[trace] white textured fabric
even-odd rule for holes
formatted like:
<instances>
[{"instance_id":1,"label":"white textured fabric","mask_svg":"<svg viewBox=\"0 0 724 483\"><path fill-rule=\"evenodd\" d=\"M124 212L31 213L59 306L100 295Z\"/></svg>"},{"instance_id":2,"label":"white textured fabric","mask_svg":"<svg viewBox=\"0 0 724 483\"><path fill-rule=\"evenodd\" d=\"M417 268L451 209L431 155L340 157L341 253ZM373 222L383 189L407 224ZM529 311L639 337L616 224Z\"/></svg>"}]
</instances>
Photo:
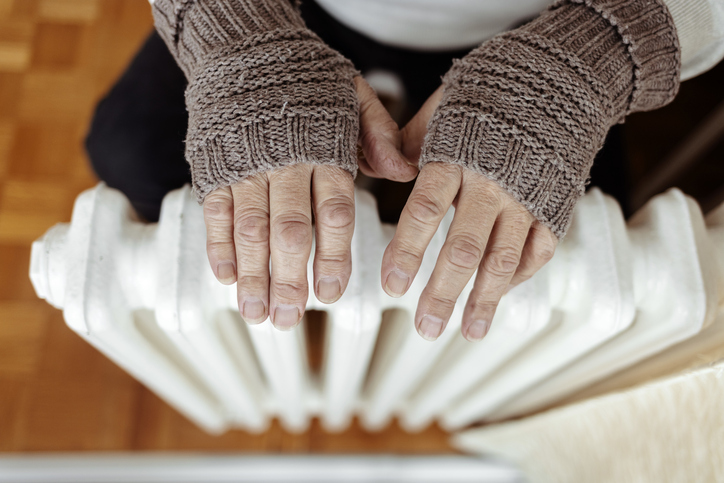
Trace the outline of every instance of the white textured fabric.
<instances>
[{"instance_id":1,"label":"white textured fabric","mask_svg":"<svg viewBox=\"0 0 724 483\"><path fill-rule=\"evenodd\" d=\"M676 377L662 380L631 390L560 408L518 421L461 432L452 441L462 450L478 454L493 455L518 464L532 483L629 482L685 482L690 483L724 481L724 361L712 366Z\"/></svg>"},{"instance_id":2,"label":"white textured fabric","mask_svg":"<svg viewBox=\"0 0 724 483\"><path fill-rule=\"evenodd\" d=\"M343 24L383 44L421 50L450 50L476 46L494 35L507 29L524 20L534 17L550 4L554 0L316 0L325 10Z\"/></svg>"},{"instance_id":3,"label":"white textured fabric","mask_svg":"<svg viewBox=\"0 0 724 483\"><path fill-rule=\"evenodd\" d=\"M685 80L696 76L710 69L724 58L724 0L664 0L674 19L682 50L682 64L681 79Z\"/></svg>"},{"instance_id":4,"label":"white textured fabric","mask_svg":"<svg viewBox=\"0 0 724 483\"><path fill-rule=\"evenodd\" d=\"M518 23L534 16L552 2L552 0L315 0L330 14L343 24L379 42L390 45L421 50L447 50L476 46L496 34ZM682 49L682 81L701 74L715 65L724 58L724 0L664 0L675 21Z\"/></svg>"},{"instance_id":5,"label":"white textured fabric","mask_svg":"<svg viewBox=\"0 0 724 483\"><path fill-rule=\"evenodd\" d=\"M347 26L385 44L419 50L448 50L475 46L502 31L526 19L535 16L553 0L315 0L330 14ZM682 49L682 63L681 80L687 80L710 69L724 59L724 0L664 0L674 19Z\"/></svg>"}]
</instances>

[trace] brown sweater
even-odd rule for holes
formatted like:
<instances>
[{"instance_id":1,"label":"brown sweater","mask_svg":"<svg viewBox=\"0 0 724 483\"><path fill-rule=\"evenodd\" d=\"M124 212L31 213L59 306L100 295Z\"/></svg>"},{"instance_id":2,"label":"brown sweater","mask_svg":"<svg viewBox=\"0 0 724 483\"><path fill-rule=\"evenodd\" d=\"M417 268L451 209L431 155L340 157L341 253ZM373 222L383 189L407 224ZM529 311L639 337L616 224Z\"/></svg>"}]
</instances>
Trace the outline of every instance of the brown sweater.
<instances>
[{"instance_id":1,"label":"brown sweater","mask_svg":"<svg viewBox=\"0 0 724 483\"><path fill-rule=\"evenodd\" d=\"M489 40L456 63L444 79L444 98L430 122L419 164L442 162L459 164L495 180L559 237L565 235L575 203L583 194L593 159L610 127L631 112L655 109L671 101L678 90L680 59L678 40L672 17L661 0L560 0L529 24ZM356 173L355 147L358 130L358 106L352 79L356 73L352 65L308 30L289 0L156 0L153 10L157 28L190 81L186 96L190 116L186 152L192 171L194 189L201 202L208 192L259 172L301 162L336 165Z\"/></svg>"},{"instance_id":2,"label":"brown sweater","mask_svg":"<svg viewBox=\"0 0 724 483\"><path fill-rule=\"evenodd\" d=\"M296 163L310 163L340 166L355 175L357 170L356 149L359 127L358 101L353 78L357 73L350 61L329 47L306 27L294 5L289 0L156 0L152 6L156 28L190 81L185 95L189 118L186 142L186 157L191 167L193 189L200 203L214 189L232 184L250 175Z\"/></svg>"},{"instance_id":3,"label":"brown sweater","mask_svg":"<svg viewBox=\"0 0 724 483\"><path fill-rule=\"evenodd\" d=\"M491 39L457 62L444 78L444 97L429 124L420 163L443 162L459 164L493 179L509 192L561 239L568 228L574 206L584 192L594 157L602 146L609 128L632 112L653 110L670 102L678 92L680 64L679 46L673 20L664 4L657 0L561 0L529 24Z\"/></svg>"}]
</instances>

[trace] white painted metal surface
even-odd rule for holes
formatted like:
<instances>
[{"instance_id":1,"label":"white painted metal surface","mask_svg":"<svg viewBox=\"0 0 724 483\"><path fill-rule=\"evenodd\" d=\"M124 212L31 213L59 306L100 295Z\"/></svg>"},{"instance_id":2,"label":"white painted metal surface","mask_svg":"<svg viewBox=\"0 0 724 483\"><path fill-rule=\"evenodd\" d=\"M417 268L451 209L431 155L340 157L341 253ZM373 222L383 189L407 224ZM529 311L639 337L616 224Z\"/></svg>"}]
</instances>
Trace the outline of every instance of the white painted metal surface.
<instances>
[{"instance_id":1,"label":"white painted metal surface","mask_svg":"<svg viewBox=\"0 0 724 483\"><path fill-rule=\"evenodd\" d=\"M36 456L20 455L0 456L0 483L232 483L290 483L336 483L340 482L379 483L521 483L525 481L519 470L499 462L463 456L432 456L410 457L378 456L227 456L196 454L164 454L160 455L110 454L89 455L65 454Z\"/></svg>"},{"instance_id":2,"label":"white painted metal surface","mask_svg":"<svg viewBox=\"0 0 724 483\"><path fill-rule=\"evenodd\" d=\"M711 237L708 233L697 205L679 192L672 192L670 196L656 198L639 212L629 223L630 233L634 248L637 253L635 271L636 281L635 288L638 312L632 327L622 334L526 393L524 397L495 412L492 416L497 418L521 414L545 406L590 384L659 352L677 343L691 338L709 326L715 316L722 288L719 268ZM723 228L712 216L711 229L719 231Z\"/></svg>"},{"instance_id":3,"label":"white painted metal surface","mask_svg":"<svg viewBox=\"0 0 724 483\"><path fill-rule=\"evenodd\" d=\"M32 246L31 277L38 295L63 311L68 326L200 426L214 433L235 426L254 431L263 430L271 417L278 417L289 430L304 431L312 415L319 415L330 430L344 429L355 413L369 429L381 428L396 415L409 430L419 429L436 419L452 430L482 419L494 419L537 409L673 345L692 339L710 324L719 305L724 269L724 209L710 217L708 229L696 204L676 189L655 198L626 225L615 202L595 189L578 203L572 228L548 267L504 297L487 338L481 343L468 343L458 333L468 284L441 339L431 343L419 337L411 324L417 300L430 274L452 218L449 212L432 242L410 291L401 299L388 298L379 286L380 261L395 228L379 223L374 200L367 192L357 192L356 228L353 243L353 274L344 297L331 306L322 304L311 294L306 308L327 311L322 373L314 375L308 366L304 329L280 333L268 323L248 327L237 314L235 287L218 284L207 264L202 212L186 188L171 193L165 198L159 225L139 223L124 196L102 184L78 196L71 223L54 226Z\"/></svg>"},{"instance_id":4,"label":"white painted metal surface","mask_svg":"<svg viewBox=\"0 0 724 483\"><path fill-rule=\"evenodd\" d=\"M404 417L410 427L425 427L436 413L419 409L426 403L437 412L444 411L443 423L451 427L459 427L487 414L517 396L527 388L553 374L624 330L630 325L634 314L632 282L631 253L623 221L618 205L595 189L577 205L574 220L566 239L547 268L546 272L535 281L542 286L537 300L549 302L547 331L538 330L534 333L539 336L532 346L522 344L517 347L522 352L499 355L492 351L485 351L491 358L485 361L458 358L452 366L458 374L463 374L455 388L425 387ZM457 355L477 354L473 358L481 358L481 351L479 347L470 347L468 352L458 350ZM451 404L455 399L471 391L459 404ZM447 376L436 379L445 385ZM489 371L490 366L500 368L494 372ZM555 284L549 279L552 274L556 279ZM545 289L546 281L549 288L547 295Z\"/></svg>"}]
</instances>

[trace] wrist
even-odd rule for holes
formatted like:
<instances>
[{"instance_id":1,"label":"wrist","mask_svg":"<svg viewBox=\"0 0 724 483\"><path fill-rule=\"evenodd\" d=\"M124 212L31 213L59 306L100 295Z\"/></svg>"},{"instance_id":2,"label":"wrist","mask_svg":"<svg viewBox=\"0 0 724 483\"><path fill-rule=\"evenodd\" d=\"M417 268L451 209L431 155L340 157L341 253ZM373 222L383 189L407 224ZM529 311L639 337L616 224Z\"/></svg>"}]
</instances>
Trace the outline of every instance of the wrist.
<instances>
[{"instance_id":1,"label":"wrist","mask_svg":"<svg viewBox=\"0 0 724 483\"><path fill-rule=\"evenodd\" d=\"M429 124L419 166L435 161L458 164L496 181L560 238L565 234L576 202L584 192L594 156L602 146L608 129L631 112L662 107L674 97L678 88L680 59L676 32L666 7L657 0L564 0L558 2L536 20L516 30L499 35L455 63L444 79L443 98Z\"/></svg>"},{"instance_id":2,"label":"wrist","mask_svg":"<svg viewBox=\"0 0 724 483\"><path fill-rule=\"evenodd\" d=\"M628 113L656 109L670 103L678 92L680 73L680 48L674 20L664 3L659 0L559 0L539 17L521 29L550 39L569 55L574 56L590 68L596 80L601 83L613 107L613 123L621 122Z\"/></svg>"},{"instance_id":3,"label":"wrist","mask_svg":"<svg viewBox=\"0 0 724 483\"><path fill-rule=\"evenodd\" d=\"M255 0L224 2L212 0L155 0L152 7L156 29L162 37L184 72L189 77L194 68L210 54L221 49L241 44L248 39L270 33L307 29L299 13L291 2L284 0Z\"/></svg>"}]
</instances>

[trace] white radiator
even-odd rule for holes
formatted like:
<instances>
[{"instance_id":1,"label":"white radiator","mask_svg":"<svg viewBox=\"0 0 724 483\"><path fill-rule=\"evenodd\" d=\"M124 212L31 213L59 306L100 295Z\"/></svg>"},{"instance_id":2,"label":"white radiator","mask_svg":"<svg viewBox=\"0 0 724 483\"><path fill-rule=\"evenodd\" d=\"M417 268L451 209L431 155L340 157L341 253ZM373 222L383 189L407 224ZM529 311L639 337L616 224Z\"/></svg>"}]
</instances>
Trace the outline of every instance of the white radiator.
<instances>
[{"instance_id":1,"label":"white radiator","mask_svg":"<svg viewBox=\"0 0 724 483\"><path fill-rule=\"evenodd\" d=\"M466 288L444 334L435 342L427 342L417 335L412 322L417 300L430 274L453 215L449 213L431 244L410 292L400 299L389 298L380 288L380 261L395 227L380 223L372 196L358 190L352 276L344 296L332 306L322 304L311 294L306 308L328 313L321 376L316 378L308 366L303 327L281 333L268 322L249 327L238 316L235 287L218 284L207 263L202 211L185 187L165 197L159 224L141 224L123 195L101 184L77 197L71 224L58 224L33 244L30 274L37 294L62 311L69 327L198 425L213 433L233 427L262 432L272 417L278 417L288 430L303 431L312 415L318 415L329 430L342 430L357 413L368 430L380 429L395 415L410 430L420 429L436 419L451 431L480 420L492 420L533 411L681 342L691 354L716 337L724 343L724 319L715 318L724 285L724 206L704 219L696 203L676 189L654 198L625 225L619 206L609 197L594 188L577 206L572 227L552 260L540 273L504 296L487 337L480 343L468 343L459 333L462 309L472 284Z\"/></svg>"},{"instance_id":2,"label":"white radiator","mask_svg":"<svg viewBox=\"0 0 724 483\"><path fill-rule=\"evenodd\" d=\"M17 454L0 454L0 483L263 483L441 483L525 483L526 479L520 471L502 462L475 457L457 456L323 456L264 456L216 455L183 452L179 454L104 453Z\"/></svg>"}]
</instances>

